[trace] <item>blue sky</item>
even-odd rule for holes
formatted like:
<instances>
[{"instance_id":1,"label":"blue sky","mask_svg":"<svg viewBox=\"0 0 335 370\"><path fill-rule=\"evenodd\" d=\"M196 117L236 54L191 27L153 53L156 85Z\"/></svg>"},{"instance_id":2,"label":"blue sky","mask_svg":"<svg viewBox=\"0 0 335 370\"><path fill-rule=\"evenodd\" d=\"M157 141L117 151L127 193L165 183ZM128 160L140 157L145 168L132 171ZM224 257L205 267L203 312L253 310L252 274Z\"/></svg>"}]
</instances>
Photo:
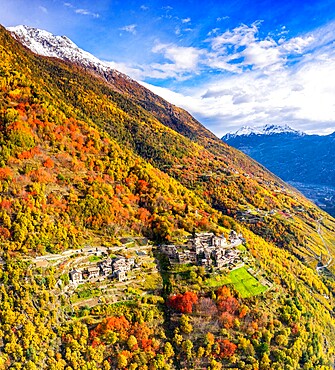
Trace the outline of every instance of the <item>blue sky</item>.
<instances>
[{"instance_id":1,"label":"blue sky","mask_svg":"<svg viewBox=\"0 0 335 370\"><path fill-rule=\"evenodd\" d=\"M123 1L101 0L97 1L45 0L0 0L0 23L7 27L23 24L47 30L57 35L66 35L80 47L129 75L173 103L185 108L220 137L228 131L234 131L243 125L286 124L306 132L327 134L335 131L335 85L332 81L335 75L335 0L313 1L270 1L266 0L254 1L240 0L218 1Z\"/></svg>"}]
</instances>

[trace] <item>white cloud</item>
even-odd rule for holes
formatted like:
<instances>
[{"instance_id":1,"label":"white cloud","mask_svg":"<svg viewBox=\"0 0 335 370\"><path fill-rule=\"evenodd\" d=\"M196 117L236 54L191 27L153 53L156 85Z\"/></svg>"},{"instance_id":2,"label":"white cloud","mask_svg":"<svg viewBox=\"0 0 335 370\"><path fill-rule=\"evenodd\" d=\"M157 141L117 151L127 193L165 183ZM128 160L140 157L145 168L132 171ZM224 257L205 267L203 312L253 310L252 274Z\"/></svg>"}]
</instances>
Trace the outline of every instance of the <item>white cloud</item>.
<instances>
[{"instance_id":1,"label":"white cloud","mask_svg":"<svg viewBox=\"0 0 335 370\"><path fill-rule=\"evenodd\" d=\"M115 69L131 77L136 80L140 80L144 78L147 74L149 72L144 70L146 69L142 67L142 66L129 64L129 63L116 62L112 61L102 61L111 68Z\"/></svg>"},{"instance_id":2,"label":"white cloud","mask_svg":"<svg viewBox=\"0 0 335 370\"><path fill-rule=\"evenodd\" d=\"M314 41L314 37L310 35L304 38L302 37L296 37L289 40L283 44L283 49L289 52L301 54L307 46L308 46Z\"/></svg>"},{"instance_id":3,"label":"white cloud","mask_svg":"<svg viewBox=\"0 0 335 370\"><path fill-rule=\"evenodd\" d=\"M213 50L218 50L223 47L225 48L228 45L234 45L236 48L240 46L244 46L248 45L252 43L256 40L256 36L255 36L258 32L258 23L253 23L250 27L246 25L242 25L236 28L232 31L229 30L220 35L215 37L211 41L210 39L211 45Z\"/></svg>"},{"instance_id":4,"label":"white cloud","mask_svg":"<svg viewBox=\"0 0 335 370\"><path fill-rule=\"evenodd\" d=\"M182 23L187 23L191 22L191 18L187 17L189 18L186 18L182 19Z\"/></svg>"},{"instance_id":5,"label":"white cloud","mask_svg":"<svg viewBox=\"0 0 335 370\"><path fill-rule=\"evenodd\" d=\"M222 20L227 20L231 17L227 16L222 16L224 17L218 17L215 19L219 22L224 21Z\"/></svg>"},{"instance_id":6,"label":"white cloud","mask_svg":"<svg viewBox=\"0 0 335 370\"><path fill-rule=\"evenodd\" d=\"M119 29L130 33L134 35L136 34L136 29L137 25L135 24L130 24L132 25L127 25L123 27L122 27Z\"/></svg>"},{"instance_id":7,"label":"white cloud","mask_svg":"<svg viewBox=\"0 0 335 370\"><path fill-rule=\"evenodd\" d=\"M46 7L40 6L37 8L44 13L47 14L48 14L48 11Z\"/></svg>"},{"instance_id":8,"label":"white cloud","mask_svg":"<svg viewBox=\"0 0 335 370\"><path fill-rule=\"evenodd\" d=\"M310 41L298 43L306 48L306 54L291 67L281 63L282 68L273 70L271 74L264 74L262 70L256 69L243 73L217 77L215 81L204 83L196 89L186 91L182 94L151 86L146 86L173 103L183 107L189 111L215 133L220 137L228 131L233 131L246 124L254 126L270 123L277 124L286 124L310 133L322 133L326 134L335 131L334 119L335 115L335 87L330 76L335 76L334 52L333 48L328 51L328 43L322 46L311 56L307 46L315 47L310 42L312 35L307 35L305 39ZM268 50L277 47L270 42L259 46ZM278 61L278 54L274 54L272 61ZM317 43L320 38L315 35L313 43ZM254 61L261 65L262 59ZM282 54L281 47L277 46ZM289 40L291 45L294 43Z\"/></svg>"},{"instance_id":9,"label":"white cloud","mask_svg":"<svg viewBox=\"0 0 335 370\"><path fill-rule=\"evenodd\" d=\"M186 109L220 137L228 131L235 130L246 124L252 126L267 124L286 124L309 133L329 133L335 131L335 86L331 77L335 75L335 22L309 33L290 38L282 34L282 28L277 35L266 35L261 37L259 30L261 25L258 21L249 26L242 25L206 39L208 48L197 48L157 42L151 51L162 56L165 61L141 66L122 66L122 70L143 82L147 77L161 79L174 78L179 81L197 76L197 86L188 89L184 87L182 91L175 92L165 88L143 84L172 103ZM209 70L215 72L214 76L208 73Z\"/></svg>"},{"instance_id":10,"label":"white cloud","mask_svg":"<svg viewBox=\"0 0 335 370\"><path fill-rule=\"evenodd\" d=\"M282 66L283 59L280 51L276 43L272 40L263 40L265 41L255 42L251 43L241 54L244 58L244 64L253 66L253 68L260 68L271 67L271 71L278 69Z\"/></svg>"},{"instance_id":11,"label":"white cloud","mask_svg":"<svg viewBox=\"0 0 335 370\"><path fill-rule=\"evenodd\" d=\"M237 73L242 73L247 66L253 69L261 69L271 71L279 69L285 62L285 58L277 42L269 36L264 39L258 38L259 28L262 22L254 22L251 26L241 25L232 30L228 30L217 36L218 29L213 29L207 36L216 35L206 40L211 44L212 52L208 54L208 58L207 63L210 67Z\"/></svg>"},{"instance_id":12,"label":"white cloud","mask_svg":"<svg viewBox=\"0 0 335 370\"><path fill-rule=\"evenodd\" d=\"M73 9L74 13L87 16L90 16L94 18L99 18L100 16L100 14L92 12L86 9L80 8L76 8L72 3L68 2L64 2L63 5L68 8L71 9ZM39 8L42 10L41 8L45 8L41 6Z\"/></svg>"},{"instance_id":13,"label":"white cloud","mask_svg":"<svg viewBox=\"0 0 335 370\"><path fill-rule=\"evenodd\" d=\"M233 73L240 73L241 71L240 65L229 62L234 61L235 57L229 56L223 56L216 54L218 53L208 52L210 53L206 54L206 59L205 63L207 66L216 70L220 70Z\"/></svg>"},{"instance_id":14,"label":"white cloud","mask_svg":"<svg viewBox=\"0 0 335 370\"><path fill-rule=\"evenodd\" d=\"M217 34L220 29L221 28L215 28L213 29L207 33L207 36L211 36Z\"/></svg>"},{"instance_id":15,"label":"white cloud","mask_svg":"<svg viewBox=\"0 0 335 370\"><path fill-rule=\"evenodd\" d=\"M163 65L167 68L172 68L176 71L187 71L194 72L197 68L199 61L200 56L205 52L203 50L192 47L183 47L172 44L167 44L157 43L152 50L155 53L159 53L163 55L168 60L173 63L167 63Z\"/></svg>"},{"instance_id":16,"label":"white cloud","mask_svg":"<svg viewBox=\"0 0 335 370\"><path fill-rule=\"evenodd\" d=\"M76 9L75 12L77 14L90 16L94 18L98 18L101 16L97 13L94 13L88 10L84 9Z\"/></svg>"},{"instance_id":17,"label":"white cloud","mask_svg":"<svg viewBox=\"0 0 335 370\"><path fill-rule=\"evenodd\" d=\"M113 68L132 77L134 79L140 81L144 79L149 76L153 79L163 79L174 78L180 81L183 81L191 76L184 76L173 63L166 63L164 64L154 63L146 65L142 65L125 63L105 61L103 62L112 68Z\"/></svg>"}]
</instances>

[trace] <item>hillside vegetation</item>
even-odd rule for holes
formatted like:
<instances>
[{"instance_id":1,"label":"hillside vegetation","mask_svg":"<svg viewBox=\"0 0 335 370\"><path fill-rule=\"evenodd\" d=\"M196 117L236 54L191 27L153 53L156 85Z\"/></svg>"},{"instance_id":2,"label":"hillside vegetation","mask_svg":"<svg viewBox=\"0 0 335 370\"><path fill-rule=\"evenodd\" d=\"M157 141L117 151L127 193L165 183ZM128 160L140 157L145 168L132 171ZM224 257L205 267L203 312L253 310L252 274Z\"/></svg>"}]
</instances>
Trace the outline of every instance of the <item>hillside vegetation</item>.
<instances>
[{"instance_id":1,"label":"hillside vegetation","mask_svg":"<svg viewBox=\"0 0 335 370\"><path fill-rule=\"evenodd\" d=\"M0 369L182 369L186 368L285 369L332 369L335 340L334 301L335 285L332 265L317 272L316 267L325 264L335 253L335 221L254 161L219 140L186 112L171 105L134 82L121 76L108 81L71 64L34 55L0 28L0 243L2 255L0 277ZM67 270L59 266L36 267L32 261L36 256L91 246L120 247L122 254L122 237L148 237L154 246L152 251L161 281L154 284L150 271L140 274L147 285L138 293L123 285L120 292L132 292L131 299L113 304L102 301L91 307L74 305L68 287ZM271 282L271 290L255 285L255 294L244 294L235 283L249 277L245 270L232 274L226 271L217 276L199 266L170 266L156 247L161 243L182 241L195 230L227 235L231 228L245 237L244 249L251 267Z\"/></svg>"}]
</instances>

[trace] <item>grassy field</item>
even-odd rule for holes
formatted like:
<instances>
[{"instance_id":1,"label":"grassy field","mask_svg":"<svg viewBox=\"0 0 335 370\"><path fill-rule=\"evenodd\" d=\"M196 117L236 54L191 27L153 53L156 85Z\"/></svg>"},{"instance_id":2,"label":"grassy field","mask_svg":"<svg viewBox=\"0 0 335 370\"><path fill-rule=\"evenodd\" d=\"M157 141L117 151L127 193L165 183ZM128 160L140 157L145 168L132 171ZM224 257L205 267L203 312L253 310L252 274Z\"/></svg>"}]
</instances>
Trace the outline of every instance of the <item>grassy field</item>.
<instances>
[{"instance_id":1,"label":"grassy field","mask_svg":"<svg viewBox=\"0 0 335 370\"><path fill-rule=\"evenodd\" d=\"M251 297L260 294L268 289L264 286L254 277L247 271L245 267L241 267L241 268L231 271L228 276L221 276L213 278L206 280L205 285L212 287L218 287L224 285L233 285L235 289L239 292L242 298Z\"/></svg>"},{"instance_id":2,"label":"grassy field","mask_svg":"<svg viewBox=\"0 0 335 370\"><path fill-rule=\"evenodd\" d=\"M231 271L228 277L231 281L235 288L241 295L244 298L254 296L266 291L267 288L259 283L257 279L250 274L244 267Z\"/></svg>"},{"instance_id":3,"label":"grassy field","mask_svg":"<svg viewBox=\"0 0 335 370\"><path fill-rule=\"evenodd\" d=\"M89 262L93 263L94 262L100 261L104 258L100 256L93 256L95 255L89 257Z\"/></svg>"}]
</instances>

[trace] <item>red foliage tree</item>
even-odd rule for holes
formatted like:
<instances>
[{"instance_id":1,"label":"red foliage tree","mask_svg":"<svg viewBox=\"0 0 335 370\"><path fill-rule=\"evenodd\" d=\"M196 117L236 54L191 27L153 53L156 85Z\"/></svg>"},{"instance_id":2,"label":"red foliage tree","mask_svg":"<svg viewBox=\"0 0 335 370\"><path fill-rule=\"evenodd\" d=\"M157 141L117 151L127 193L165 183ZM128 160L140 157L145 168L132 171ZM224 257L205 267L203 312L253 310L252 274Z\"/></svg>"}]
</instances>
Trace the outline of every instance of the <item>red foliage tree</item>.
<instances>
[{"instance_id":1,"label":"red foliage tree","mask_svg":"<svg viewBox=\"0 0 335 370\"><path fill-rule=\"evenodd\" d=\"M0 227L0 238L6 239L10 238L10 234L11 235L9 230L8 229L4 227Z\"/></svg>"},{"instance_id":2,"label":"red foliage tree","mask_svg":"<svg viewBox=\"0 0 335 370\"><path fill-rule=\"evenodd\" d=\"M239 318L244 318L248 312L248 308L244 306L243 308L243 305L240 309L239 314Z\"/></svg>"},{"instance_id":3,"label":"red foliage tree","mask_svg":"<svg viewBox=\"0 0 335 370\"><path fill-rule=\"evenodd\" d=\"M239 309L239 303L236 298L232 297L229 297L224 299L224 298L219 300L217 305L218 305L219 310L222 312L227 312L231 314L235 314Z\"/></svg>"},{"instance_id":4,"label":"red foliage tree","mask_svg":"<svg viewBox=\"0 0 335 370\"><path fill-rule=\"evenodd\" d=\"M10 210L12 205L12 201L7 199L5 199L1 201L0 204L0 209Z\"/></svg>"},{"instance_id":5,"label":"red foliage tree","mask_svg":"<svg viewBox=\"0 0 335 370\"><path fill-rule=\"evenodd\" d=\"M130 332L130 334L134 335L139 342L148 340L150 335L152 334L152 330L148 327L146 323L141 323L135 322L132 326Z\"/></svg>"},{"instance_id":6,"label":"red foliage tree","mask_svg":"<svg viewBox=\"0 0 335 370\"><path fill-rule=\"evenodd\" d=\"M52 168L54 167L54 163L52 159L50 158L48 158L44 161L43 166L46 168Z\"/></svg>"},{"instance_id":7,"label":"red foliage tree","mask_svg":"<svg viewBox=\"0 0 335 370\"><path fill-rule=\"evenodd\" d=\"M294 336L298 334L299 332L299 326L295 323L294 322L291 326L291 331Z\"/></svg>"},{"instance_id":8,"label":"red foliage tree","mask_svg":"<svg viewBox=\"0 0 335 370\"><path fill-rule=\"evenodd\" d=\"M148 352L153 352L152 344L152 340L150 339L141 339L140 343L140 347L145 351Z\"/></svg>"},{"instance_id":9,"label":"red foliage tree","mask_svg":"<svg viewBox=\"0 0 335 370\"><path fill-rule=\"evenodd\" d=\"M139 208L138 211L138 218L143 222L148 220L150 216L150 212L147 209L143 208Z\"/></svg>"},{"instance_id":10,"label":"red foliage tree","mask_svg":"<svg viewBox=\"0 0 335 370\"><path fill-rule=\"evenodd\" d=\"M227 286L223 286L217 290L217 295L216 293L218 300L225 299L232 296L232 294L230 290Z\"/></svg>"},{"instance_id":11,"label":"red foliage tree","mask_svg":"<svg viewBox=\"0 0 335 370\"><path fill-rule=\"evenodd\" d=\"M149 185L147 181L143 180L138 180L137 185L137 192L142 193L147 192L148 190L148 185Z\"/></svg>"},{"instance_id":12,"label":"red foliage tree","mask_svg":"<svg viewBox=\"0 0 335 370\"><path fill-rule=\"evenodd\" d=\"M121 339L124 340L127 338L129 329L131 325L127 319L123 316L119 317L112 317L104 319L95 329L91 331L91 339L102 336L104 334L108 331L112 331L117 332L120 336Z\"/></svg>"},{"instance_id":13,"label":"red foliage tree","mask_svg":"<svg viewBox=\"0 0 335 370\"><path fill-rule=\"evenodd\" d=\"M220 347L220 352L218 356L221 358L227 358L233 356L237 348L237 346L233 343L231 342L227 339L218 339L217 342Z\"/></svg>"},{"instance_id":14,"label":"red foliage tree","mask_svg":"<svg viewBox=\"0 0 335 370\"><path fill-rule=\"evenodd\" d=\"M185 292L184 294L180 294L171 296L168 300L167 305L170 307L183 313L191 313L193 308L193 305L197 303L198 302L198 298L195 292Z\"/></svg>"}]
</instances>

